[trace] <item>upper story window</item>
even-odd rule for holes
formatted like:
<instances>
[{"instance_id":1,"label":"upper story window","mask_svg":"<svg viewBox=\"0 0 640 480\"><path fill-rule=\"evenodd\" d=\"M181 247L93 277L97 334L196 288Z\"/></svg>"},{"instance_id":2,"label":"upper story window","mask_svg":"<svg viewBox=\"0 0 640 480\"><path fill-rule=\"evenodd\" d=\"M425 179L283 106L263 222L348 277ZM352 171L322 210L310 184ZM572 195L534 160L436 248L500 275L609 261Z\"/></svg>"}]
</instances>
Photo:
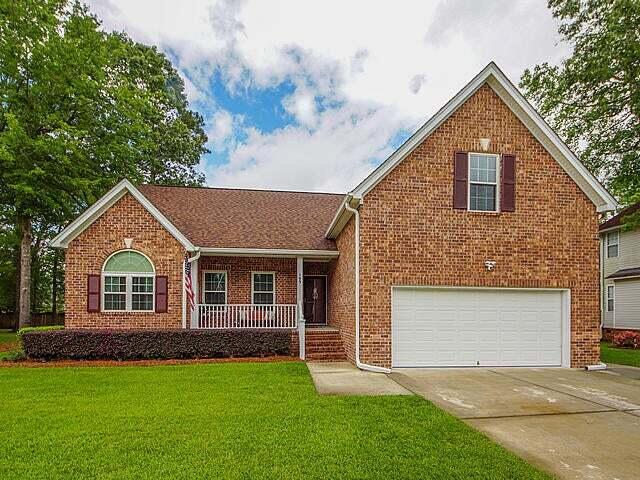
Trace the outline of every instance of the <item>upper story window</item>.
<instances>
[{"instance_id":1,"label":"upper story window","mask_svg":"<svg viewBox=\"0 0 640 480\"><path fill-rule=\"evenodd\" d=\"M267 305L275 304L275 274L272 272L252 272L252 304Z\"/></svg>"},{"instance_id":2,"label":"upper story window","mask_svg":"<svg viewBox=\"0 0 640 480\"><path fill-rule=\"evenodd\" d=\"M498 190L499 164L499 155L487 154L469 153L469 186L468 199L469 197L468 209L472 211L485 211L494 212L498 210L497 204Z\"/></svg>"},{"instance_id":3,"label":"upper story window","mask_svg":"<svg viewBox=\"0 0 640 480\"><path fill-rule=\"evenodd\" d=\"M606 240L607 258L613 258L618 257L619 253L619 231L611 231L613 232L608 232L606 236Z\"/></svg>"},{"instance_id":4,"label":"upper story window","mask_svg":"<svg viewBox=\"0 0 640 480\"><path fill-rule=\"evenodd\" d=\"M102 311L154 311L154 296L155 270L149 259L141 253L131 250L126 250L115 253L107 259L103 268L102 277L103 284Z\"/></svg>"},{"instance_id":5,"label":"upper story window","mask_svg":"<svg viewBox=\"0 0 640 480\"><path fill-rule=\"evenodd\" d=\"M204 271L204 283L203 287L204 297L204 303L211 305L223 305L227 303L227 274L223 271Z\"/></svg>"}]
</instances>

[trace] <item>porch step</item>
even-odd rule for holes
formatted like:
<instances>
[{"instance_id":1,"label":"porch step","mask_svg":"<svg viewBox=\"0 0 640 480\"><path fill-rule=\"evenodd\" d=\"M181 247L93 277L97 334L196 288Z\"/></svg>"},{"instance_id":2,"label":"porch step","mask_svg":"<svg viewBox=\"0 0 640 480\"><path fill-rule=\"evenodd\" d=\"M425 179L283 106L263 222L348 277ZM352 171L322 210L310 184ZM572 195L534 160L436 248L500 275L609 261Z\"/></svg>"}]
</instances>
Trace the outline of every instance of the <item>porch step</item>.
<instances>
[{"instance_id":1,"label":"porch step","mask_svg":"<svg viewBox=\"0 0 640 480\"><path fill-rule=\"evenodd\" d=\"M327 327L317 328L309 328L305 330L305 345L306 359L313 361L338 361L346 359L343 343L338 329Z\"/></svg>"}]
</instances>

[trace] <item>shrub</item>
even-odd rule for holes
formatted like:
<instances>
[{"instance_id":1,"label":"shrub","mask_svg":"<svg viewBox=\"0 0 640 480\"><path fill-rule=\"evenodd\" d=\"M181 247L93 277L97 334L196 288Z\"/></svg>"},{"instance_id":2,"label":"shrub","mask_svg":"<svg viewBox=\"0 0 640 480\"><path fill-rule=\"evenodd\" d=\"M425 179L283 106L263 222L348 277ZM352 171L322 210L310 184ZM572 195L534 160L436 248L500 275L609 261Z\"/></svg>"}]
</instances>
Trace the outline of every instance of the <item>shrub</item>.
<instances>
[{"instance_id":1,"label":"shrub","mask_svg":"<svg viewBox=\"0 0 640 480\"><path fill-rule=\"evenodd\" d=\"M286 330L97 330L64 330L24 332L23 339L24 351L28 358L41 360L70 359L84 360L99 359L132 360L139 359L181 359L204 358L257 357L291 354L291 332Z\"/></svg>"},{"instance_id":2,"label":"shrub","mask_svg":"<svg viewBox=\"0 0 640 480\"><path fill-rule=\"evenodd\" d=\"M28 327L24 327L17 331L17 337L19 342L23 341L22 340L22 336L26 333L33 332L41 332L59 330L65 329L63 325L53 325L55 326L50 326Z\"/></svg>"},{"instance_id":3,"label":"shrub","mask_svg":"<svg viewBox=\"0 0 640 480\"><path fill-rule=\"evenodd\" d=\"M640 332L636 331L622 331L620 332L616 332L613 337L613 345L617 347L626 348L634 348L632 349L640 348Z\"/></svg>"}]
</instances>

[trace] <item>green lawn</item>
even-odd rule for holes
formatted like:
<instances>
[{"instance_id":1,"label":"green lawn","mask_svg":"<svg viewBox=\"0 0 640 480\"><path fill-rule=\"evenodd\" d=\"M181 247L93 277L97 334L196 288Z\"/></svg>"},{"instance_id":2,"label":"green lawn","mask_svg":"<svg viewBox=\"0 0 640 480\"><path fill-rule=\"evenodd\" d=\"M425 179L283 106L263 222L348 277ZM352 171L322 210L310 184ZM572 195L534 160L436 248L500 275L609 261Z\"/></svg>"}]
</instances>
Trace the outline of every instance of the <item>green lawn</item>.
<instances>
[{"instance_id":1,"label":"green lawn","mask_svg":"<svg viewBox=\"0 0 640 480\"><path fill-rule=\"evenodd\" d=\"M6 330L0 329L0 352L4 349L9 348L17 342L16 333L10 330Z\"/></svg>"},{"instance_id":2,"label":"green lawn","mask_svg":"<svg viewBox=\"0 0 640 480\"><path fill-rule=\"evenodd\" d=\"M0 478L274 478L367 478L508 479L550 478L445 412L418 397L330 397L317 395L305 365L297 362L278 363L230 363L145 367L26 368L20 367L0 368L0 418L3 446L0 450Z\"/></svg>"},{"instance_id":3,"label":"green lawn","mask_svg":"<svg viewBox=\"0 0 640 480\"><path fill-rule=\"evenodd\" d=\"M624 365L628 365L636 367L640 367L640 349L625 349L613 347L610 343L602 342L601 345L601 361L605 363L610 363Z\"/></svg>"},{"instance_id":4,"label":"green lawn","mask_svg":"<svg viewBox=\"0 0 640 480\"><path fill-rule=\"evenodd\" d=\"M0 329L0 362L4 359L13 355L13 351L17 350L18 344L16 333L9 330Z\"/></svg>"}]
</instances>

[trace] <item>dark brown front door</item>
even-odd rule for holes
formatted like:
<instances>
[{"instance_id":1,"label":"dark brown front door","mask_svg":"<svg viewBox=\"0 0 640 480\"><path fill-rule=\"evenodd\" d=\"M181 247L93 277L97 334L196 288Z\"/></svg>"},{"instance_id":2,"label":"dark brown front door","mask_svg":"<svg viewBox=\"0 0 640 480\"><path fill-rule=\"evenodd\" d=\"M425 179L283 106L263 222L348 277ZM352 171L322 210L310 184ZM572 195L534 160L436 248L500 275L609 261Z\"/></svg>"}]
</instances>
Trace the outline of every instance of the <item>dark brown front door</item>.
<instances>
[{"instance_id":1,"label":"dark brown front door","mask_svg":"<svg viewBox=\"0 0 640 480\"><path fill-rule=\"evenodd\" d=\"M304 317L307 324L326 324L326 277L322 276L304 276Z\"/></svg>"}]
</instances>

